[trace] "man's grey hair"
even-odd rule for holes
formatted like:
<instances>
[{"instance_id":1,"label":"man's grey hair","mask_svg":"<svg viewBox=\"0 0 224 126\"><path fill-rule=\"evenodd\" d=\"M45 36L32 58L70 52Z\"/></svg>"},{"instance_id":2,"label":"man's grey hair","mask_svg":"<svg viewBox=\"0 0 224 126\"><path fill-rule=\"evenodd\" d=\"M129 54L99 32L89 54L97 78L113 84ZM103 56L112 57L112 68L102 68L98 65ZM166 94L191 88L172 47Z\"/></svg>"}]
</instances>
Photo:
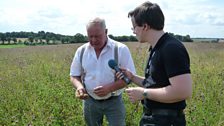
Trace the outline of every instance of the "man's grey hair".
<instances>
[{"instance_id":1,"label":"man's grey hair","mask_svg":"<svg viewBox=\"0 0 224 126\"><path fill-rule=\"evenodd\" d=\"M104 29L106 29L106 24L104 19L98 17L96 18L95 18L89 21L87 25L86 26L87 30L89 27L90 26L93 24L100 24L100 26Z\"/></svg>"}]
</instances>

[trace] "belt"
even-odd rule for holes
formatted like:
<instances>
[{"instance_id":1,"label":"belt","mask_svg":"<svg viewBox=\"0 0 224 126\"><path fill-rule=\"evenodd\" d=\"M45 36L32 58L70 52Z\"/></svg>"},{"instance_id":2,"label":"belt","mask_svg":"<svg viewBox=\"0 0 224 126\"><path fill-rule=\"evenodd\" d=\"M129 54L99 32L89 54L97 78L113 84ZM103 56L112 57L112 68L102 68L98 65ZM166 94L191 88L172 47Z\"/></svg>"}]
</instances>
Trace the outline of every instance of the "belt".
<instances>
[{"instance_id":1,"label":"belt","mask_svg":"<svg viewBox=\"0 0 224 126\"><path fill-rule=\"evenodd\" d=\"M94 100L99 102L103 102L111 100L119 97L121 95L116 96L112 96L106 99L96 99L89 95L90 98Z\"/></svg>"},{"instance_id":2,"label":"belt","mask_svg":"<svg viewBox=\"0 0 224 126\"><path fill-rule=\"evenodd\" d=\"M182 110L167 109L146 109L144 108L143 110L146 115L158 115L173 116L177 116L184 115L184 111Z\"/></svg>"}]
</instances>

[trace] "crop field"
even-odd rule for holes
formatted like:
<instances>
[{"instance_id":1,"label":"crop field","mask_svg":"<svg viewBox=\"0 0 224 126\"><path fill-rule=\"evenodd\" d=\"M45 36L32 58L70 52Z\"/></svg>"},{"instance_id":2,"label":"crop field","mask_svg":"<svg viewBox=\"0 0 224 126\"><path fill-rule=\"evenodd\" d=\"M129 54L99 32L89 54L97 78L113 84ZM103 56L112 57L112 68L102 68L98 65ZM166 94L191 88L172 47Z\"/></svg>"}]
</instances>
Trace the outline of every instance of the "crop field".
<instances>
[{"instance_id":1,"label":"crop field","mask_svg":"<svg viewBox=\"0 0 224 126\"><path fill-rule=\"evenodd\" d=\"M0 45L0 48L15 48L22 47L26 47L26 45L21 45L23 44L19 45Z\"/></svg>"},{"instance_id":2,"label":"crop field","mask_svg":"<svg viewBox=\"0 0 224 126\"><path fill-rule=\"evenodd\" d=\"M69 70L72 59L76 50L81 44L66 44L62 45L36 46L30 46L14 48L0 48L0 126L50 126L84 126L84 123L82 109L82 101L75 98L75 91L69 80ZM185 43L191 59L191 70L193 81L193 94L191 98L187 100L187 107L185 110L188 126L224 126L224 43ZM135 64L136 70L139 75L144 75L144 70L146 59L148 55L148 45L131 42L127 44L132 54ZM126 108L126 126L137 126L140 119L141 118L142 108L141 104L132 104L128 99L126 94L124 92L123 97ZM107 126L106 120L103 126ZM134 86L132 83L130 86Z\"/></svg>"}]
</instances>

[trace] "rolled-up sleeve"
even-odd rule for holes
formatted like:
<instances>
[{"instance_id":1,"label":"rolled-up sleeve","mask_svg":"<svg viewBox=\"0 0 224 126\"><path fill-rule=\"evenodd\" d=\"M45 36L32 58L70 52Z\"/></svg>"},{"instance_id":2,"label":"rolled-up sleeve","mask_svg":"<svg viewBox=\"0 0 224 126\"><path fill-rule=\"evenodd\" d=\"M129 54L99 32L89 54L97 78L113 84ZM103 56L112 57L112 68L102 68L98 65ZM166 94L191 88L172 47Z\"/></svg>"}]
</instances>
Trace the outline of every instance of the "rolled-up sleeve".
<instances>
[{"instance_id":1,"label":"rolled-up sleeve","mask_svg":"<svg viewBox=\"0 0 224 126\"><path fill-rule=\"evenodd\" d=\"M80 53L80 48L78 48L75 54L70 67L70 76L80 76L81 74L81 66L80 59L80 55L81 51Z\"/></svg>"}]
</instances>

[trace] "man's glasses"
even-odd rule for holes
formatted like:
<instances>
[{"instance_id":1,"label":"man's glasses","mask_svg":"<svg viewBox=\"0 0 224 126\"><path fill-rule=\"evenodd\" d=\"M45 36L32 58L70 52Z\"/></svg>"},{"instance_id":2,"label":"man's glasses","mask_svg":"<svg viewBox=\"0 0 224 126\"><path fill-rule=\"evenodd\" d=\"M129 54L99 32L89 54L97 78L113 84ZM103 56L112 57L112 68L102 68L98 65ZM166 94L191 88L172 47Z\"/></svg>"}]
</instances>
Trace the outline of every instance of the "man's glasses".
<instances>
[{"instance_id":1,"label":"man's glasses","mask_svg":"<svg viewBox=\"0 0 224 126\"><path fill-rule=\"evenodd\" d=\"M131 28L132 32L133 30L134 32L137 25L136 25Z\"/></svg>"},{"instance_id":2,"label":"man's glasses","mask_svg":"<svg viewBox=\"0 0 224 126\"><path fill-rule=\"evenodd\" d=\"M143 27L141 26L135 25L130 29L134 32L136 28L137 27Z\"/></svg>"}]
</instances>

